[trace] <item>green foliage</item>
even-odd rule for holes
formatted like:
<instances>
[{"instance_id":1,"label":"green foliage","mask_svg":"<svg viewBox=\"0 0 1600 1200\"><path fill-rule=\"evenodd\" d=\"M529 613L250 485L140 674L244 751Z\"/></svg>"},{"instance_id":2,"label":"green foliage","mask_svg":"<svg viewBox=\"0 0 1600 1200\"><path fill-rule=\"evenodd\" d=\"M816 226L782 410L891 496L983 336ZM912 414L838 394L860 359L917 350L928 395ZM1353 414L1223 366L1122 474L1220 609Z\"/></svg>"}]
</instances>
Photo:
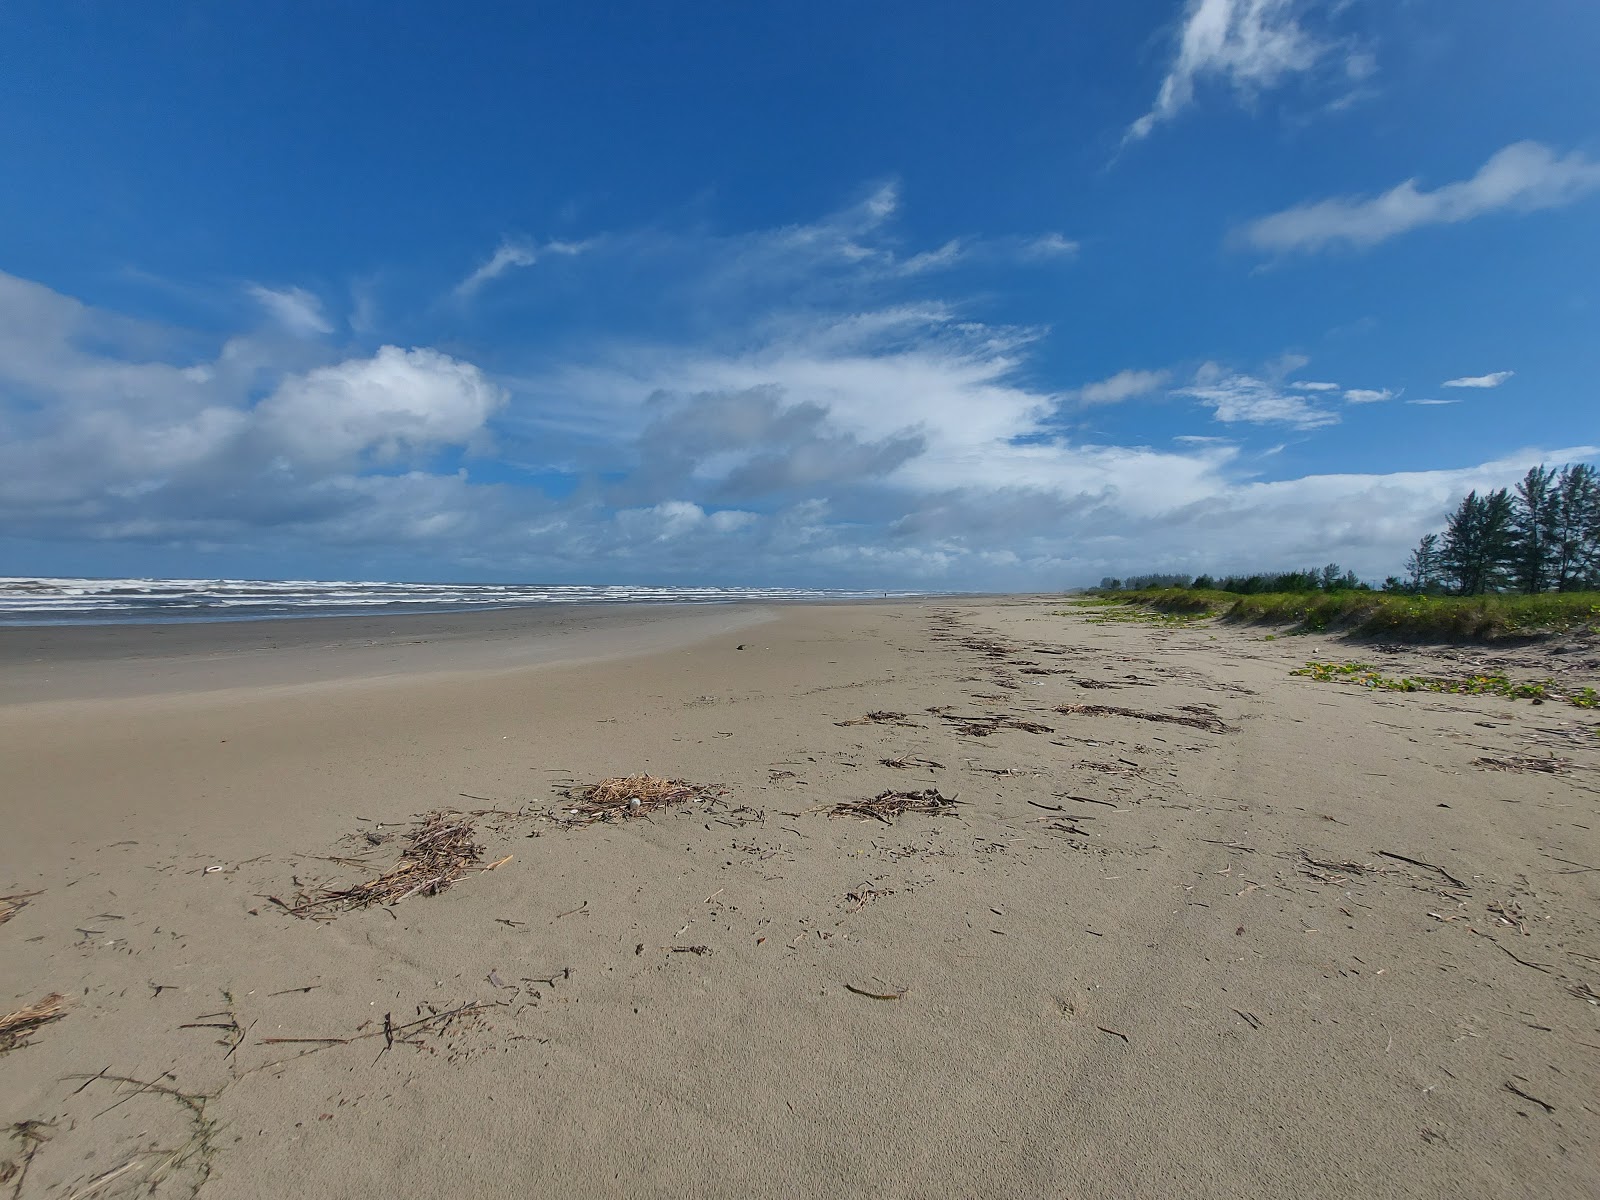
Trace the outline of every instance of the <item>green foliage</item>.
<instances>
[{"instance_id":1,"label":"green foliage","mask_svg":"<svg viewBox=\"0 0 1600 1200\"><path fill-rule=\"evenodd\" d=\"M1288 625L1306 633L1334 629L1356 635L1427 641L1511 639L1600 627L1600 593L1546 593L1535 595L1429 596L1390 592L1277 593L1240 596L1220 591L1200 592L1190 589L1164 589L1140 592L1124 592L1101 599L1099 603L1143 606L1158 612L1184 614L1192 617L1217 616L1230 621Z\"/></svg>"},{"instance_id":2,"label":"green foliage","mask_svg":"<svg viewBox=\"0 0 1600 1200\"><path fill-rule=\"evenodd\" d=\"M1514 683L1504 674L1482 673L1458 678L1438 677L1387 677L1372 665L1356 662L1313 661L1290 673L1318 681L1348 683L1375 690L1501 696L1515 700L1559 701L1588 709L1600 707L1600 694L1588 686L1567 692L1558 690L1551 679L1529 683Z\"/></svg>"}]
</instances>

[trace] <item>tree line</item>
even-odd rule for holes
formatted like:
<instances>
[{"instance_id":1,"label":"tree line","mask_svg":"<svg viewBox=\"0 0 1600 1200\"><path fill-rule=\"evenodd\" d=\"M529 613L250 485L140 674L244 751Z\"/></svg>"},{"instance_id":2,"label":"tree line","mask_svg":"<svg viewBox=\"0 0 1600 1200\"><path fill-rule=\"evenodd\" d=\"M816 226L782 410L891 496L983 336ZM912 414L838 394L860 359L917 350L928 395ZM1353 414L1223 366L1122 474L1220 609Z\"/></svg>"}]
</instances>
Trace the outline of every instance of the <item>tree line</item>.
<instances>
[{"instance_id":1,"label":"tree line","mask_svg":"<svg viewBox=\"0 0 1600 1200\"><path fill-rule=\"evenodd\" d=\"M1451 513L1442 532L1426 534L1405 562L1405 576L1388 576L1382 591L1431 595L1478 595L1501 592L1540 593L1600 590L1600 470L1580 462L1556 469L1540 464L1512 488L1469 493ZM1100 580L1102 591L1179 588L1248 594L1373 590L1351 572L1331 563L1320 569L1224 576L1173 574L1149 574Z\"/></svg>"},{"instance_id":2,"label":"tree line","mask_svg":"<svg viewBox=\"0 0 1600 1200\"><path fill-rule=\"evenodd\" d=\"M1579 463L1555 469L1541 465L1531 469L1515 488L1469 493L1449 516L1444 532L1426 534L1407 560L1404 579L1390 579L1388 589L1430 594L1478 595L1509 590L1529 594L1600 590L1600 474L1592 465Z\"/></svg>"},{"instance_id":3,"label":"tree line","mask_svg":"<svg viewBox=\"0 0 1600 1200\"><path fill-rule=\"evenodd\" d=\"M1168 588L1221 591L1246 595L1268 593L1363 590L1372 589L1358 579L1354 572L1332 562L1324 567L1293 571L1216 577L1206 574L1195 576L1184 574L1147 574L1124 578L1104 577L1099 586L1101 590L1142 590Z\"/></svg>"}]
</instances>

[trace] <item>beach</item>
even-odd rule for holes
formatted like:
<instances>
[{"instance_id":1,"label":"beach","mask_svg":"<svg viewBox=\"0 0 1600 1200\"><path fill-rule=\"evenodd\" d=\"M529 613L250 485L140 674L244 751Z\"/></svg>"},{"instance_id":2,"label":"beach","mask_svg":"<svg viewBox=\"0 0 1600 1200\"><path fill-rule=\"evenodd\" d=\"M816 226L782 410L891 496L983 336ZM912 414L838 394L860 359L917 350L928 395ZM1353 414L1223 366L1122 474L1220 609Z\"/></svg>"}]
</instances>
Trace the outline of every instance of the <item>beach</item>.
<instances>
[{"instance_id":1,"label":"beach","mask_svg":"<svg viewBox=\"0 0 1600 1200\"><path fill-rule=\"evenodd\" d=\"M661 605L179 625L0 630L0 944L0 1011L56 997L59 1014L0 1052L0 1160L19 1196L1088 1196L1345 1194L1406 1197L1594 1196L1600 1187L1600 850L1596 711L1489 695L1387 692L1291 674L1311 660L1374 660L1393 673L1485 671L1595 683L1600 653L1592 643L1515 649L1371 647L1240 626L1114 620L1051 596L864 603ZM321 901L396 867L426 813L469 825L479 854L447 889L361 909ZM684 803L592 820L581 789L606 778L644 775L688 782Z\"/></svg>"}]
</instances>

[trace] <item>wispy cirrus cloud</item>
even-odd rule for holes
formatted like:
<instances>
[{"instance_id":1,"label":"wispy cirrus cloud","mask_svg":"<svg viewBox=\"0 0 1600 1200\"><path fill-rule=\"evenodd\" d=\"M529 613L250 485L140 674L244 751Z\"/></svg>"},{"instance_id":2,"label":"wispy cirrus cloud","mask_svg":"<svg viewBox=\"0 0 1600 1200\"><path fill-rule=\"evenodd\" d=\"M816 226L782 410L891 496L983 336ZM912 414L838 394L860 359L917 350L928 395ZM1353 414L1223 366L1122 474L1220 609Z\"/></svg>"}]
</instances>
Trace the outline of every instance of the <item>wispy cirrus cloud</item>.
<instances>
[{"instance_id":1,"label":"wispy cirrus cloud","mask_svg":"<svg viewBox=\"0 0 1600 1200\"><path fill-rule=\"evenodd\" d=\"M459 300L470 299L488 284L515 269L533 266L543 255L577 256L588 248L587 243L555 240L539 246L527 241L504 239L488 259L459 282L452 291Z\"/></svg>"},{"instance_id":2,"label":"wispy cirrus cloud","mask_svg":"<svg viewBox=\"0 0 1600 1200\"><path fill-rule=\"evenodd\" d=\"M1362 249L1426 226L1464 222L1496 212L1528 212L1565 206L1600 188L1600 163L1577 151L1561 156L1539 142L1523 141L1499 150L1469 179L1446 184L1431 191L1420 189L1415 179L1407 180L1379 195L1339 197L1300 205L1254 220L1235 232L1230 239L1237 245L1269 253L1312 253L1341 245Z\"/></svg>"},{"instance_id":3,"label":"wispy cirrus cloud","mask_svg":"<svg viewBox=\"0 0 1600 1200\"><path fill-rule=\"evenodd\" d=\"M1479 376L1461 377L1445 381L1441 386L1454 388L1487 389L1497 388L1512 378L1515 372L1510 370L1506 370Z\"/></svg>"},{"instance_id":4,"label":"wispy cirrus cloud","mask_svg":"<svg viewBox=\"0 0 1600 1200\"><path fill-rule=\"evenodd\" d=\"M1370 389L1354 388L1344 390L1343 399L1349 404L1367 404L1384 402L1393 398L1395 394L1391 389Z\"/></svg>"},{"instance_id":5,"label":"wispy cirrus cloud","mask_svg":"<svg viewBox=\"0 0 1600 1200\"><path fill-rule=\"evenodd\" d=\"M1217 363L1207 362L1199 368L1190 384L1175 390L1174 394L1192 398L1211 408L1216 420L1224 423L1281 424L1305 431L1339 423L1339 414L1318 407L1275 380L1227 370Z\"/></svg>"},{"instance_id":6,"label":"wispy cirrus cloud","mask_svg":"<svg viewBox=\"0 0 1600 1200\"><path fill-rule=\"evenodd\" d=\"M1308 17L1316 9L1302 0L1189 0L1183 16L1176 53L1162 82L1152 108L1127 129L1123 144L1147 137L1158 124L1170 120L1195 100L1197 87L1208 80L1224 85L1247 99L1315 69L1339 52L1343 44L1308 28ZM1370 53L1345 49L1346 74L1353 80L1366 79L1376 68Z\"/></svg>"},{"instance_id":7,"label":"wispy cirrus cloud","mask_svg":"<svg viewBox=\"0 0 1600 1200\"><path fill-rule=\"evenodd\" d=\"M1171 378L1171 372L1166 370L1125 369L1108 378L1087 384L1076 390L1073 397L1080 406L1094 406L1116 404L1131 399L1155 393L1165 387Z\"/></svg>"},{"instance_id":8,"label":"wispy cirrus cloud","mask_svg":"<svg viewBox=\"0 0 1600 1200\"><path fill-rule=\"evenodd\" d=\"M313 293L298 287L275 289L254 283L247 288L248 293L285 329L298 336L326 335L332 331L332 327L323 314L320 300Z\"/></svg>"}]
</instances>

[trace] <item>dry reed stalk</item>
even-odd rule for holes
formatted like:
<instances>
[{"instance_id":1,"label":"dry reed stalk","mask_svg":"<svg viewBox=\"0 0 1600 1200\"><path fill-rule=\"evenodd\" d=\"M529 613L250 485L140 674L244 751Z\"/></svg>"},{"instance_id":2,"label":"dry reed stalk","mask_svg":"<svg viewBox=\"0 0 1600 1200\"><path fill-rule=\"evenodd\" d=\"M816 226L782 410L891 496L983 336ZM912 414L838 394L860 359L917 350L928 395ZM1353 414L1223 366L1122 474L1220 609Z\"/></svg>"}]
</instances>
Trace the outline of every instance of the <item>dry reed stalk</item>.
<instances>
[{"instance_id":1,"label":"dry reed stalk","mask_svg":"<svg viewBox=\"0 0 1600 1200\"><path fill-rule=\"evenodd\" d=\"M0 1017L0 1053L4 1053L25 1045L29 1036L43 1026L64 1017L67 1011L66 997L58 993L51 993L33 1004Z\"/></svg>"}]
</instances>

